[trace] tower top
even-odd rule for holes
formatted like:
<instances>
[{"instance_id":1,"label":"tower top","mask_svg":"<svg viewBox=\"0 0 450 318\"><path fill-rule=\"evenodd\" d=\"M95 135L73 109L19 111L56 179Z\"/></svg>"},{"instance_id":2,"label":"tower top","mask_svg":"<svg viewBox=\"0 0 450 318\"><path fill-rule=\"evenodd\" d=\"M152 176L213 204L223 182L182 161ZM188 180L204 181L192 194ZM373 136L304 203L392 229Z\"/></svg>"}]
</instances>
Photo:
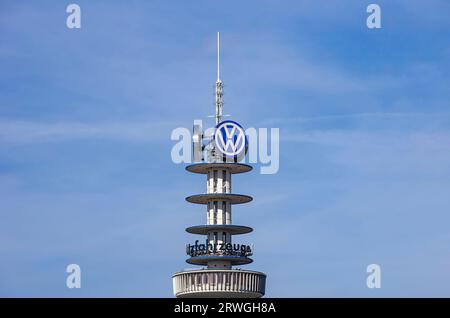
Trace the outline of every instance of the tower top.
<instances>
[{"instance_id":1,"label":"tower top","mask_svg":"<svg viewBox=\"0 0 450 318\"><path fill-rule=\"evenodd\" d=\"M222 81L220 79L220 34L221 33L217 32L217 82L218 82Z\"/></svg>"},{"instance_id":2,"label":"tower top","mask_svg":"<svg viewBox=\"0 0 450 318\"><path fill-rule=\"evenodd\" d=\"M221 121L222 116L223 112L222 107L223 109L223 99L222 101L223 93L223 85L221 80L220 79L220 34L221 33L217 32L217 78L215 88L215 103L216 109L215 113L216 125L220 123Z\"/></svg>"},{"instance_id":3,"label":"tower top","mask_svg":"<svg viewBox=\"0 0 450 318\"><path fill-rule=\"evenodd\" d=\"M221 33L217 32L217 81L220 82L220 34Z\"/></svg>"}]
</instances>

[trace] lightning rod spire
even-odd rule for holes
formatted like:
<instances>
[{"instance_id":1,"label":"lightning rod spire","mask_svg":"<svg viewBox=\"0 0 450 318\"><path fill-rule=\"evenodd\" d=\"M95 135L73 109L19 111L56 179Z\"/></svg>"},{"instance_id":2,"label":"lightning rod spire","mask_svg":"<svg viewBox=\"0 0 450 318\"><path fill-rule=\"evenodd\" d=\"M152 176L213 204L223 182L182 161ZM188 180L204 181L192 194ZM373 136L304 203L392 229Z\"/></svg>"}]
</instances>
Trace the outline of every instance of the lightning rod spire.
<instances>
[{"instance_id":1,"label":"lightning rod spire","mask_svg":"<svg viewBox=\"0 0 450 318\"><path fill-rule=\"evenodd\" d=\"M223 110L222 112L223 104L223 99L222 101L223 93L223 84L221 80L220 79L220 34L221 33L217 32L217 79L215 87L215 96L216 112L215 116L216 120L216 125L220 123L221 121Z\"/></svg>"},{"instance_id":2,"label":"lightning rod spire","mask_svg":"<svg viewBox=\"0 0 450 318\"><path fill-rule=\"evenodd\" d=\"M220 34L221 33L217 32L217 81L220 81Z\"/></svg>"}]
</instances>

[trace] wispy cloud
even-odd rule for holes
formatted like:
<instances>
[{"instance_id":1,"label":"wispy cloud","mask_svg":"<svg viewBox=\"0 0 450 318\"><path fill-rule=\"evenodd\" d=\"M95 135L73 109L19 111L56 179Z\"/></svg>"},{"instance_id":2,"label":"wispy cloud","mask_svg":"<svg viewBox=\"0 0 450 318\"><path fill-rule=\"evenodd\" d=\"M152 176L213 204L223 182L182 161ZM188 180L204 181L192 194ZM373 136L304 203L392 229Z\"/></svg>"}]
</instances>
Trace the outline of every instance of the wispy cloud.
<instances>
[{"instance_id":1,"label":"wispy cloud","mask_svg":"<svg viewBox=\"0 0 450 318\"><path fill-rule=\"evenodd\" d=\"M169 140L170 130L176 127L174 123L165 122L156 122L92 123L62 122L48 123L32 121L0 120L0 143L32 143L55 142L60 142L81 139L98 139L139 142L149 142L165 140Z\"/></svg>"},{"instance_id":2,"label":"wispy cloud","mask_svg":"<svg viewBox=\"0 0 450 318\"><path fill-rule=\"evenodd\" d=\"M404 119L410 119L412 120L417 119L425 121L432 119L444 119L442 118L450 119L450 113L403 112L368 112L364 113L352 113L336 114L313 116L303 116L280 118L272 118L262 121L259 125L282 124L289 124L313 122L323 122L323 123L348 119L358 120L371 119L389 119L393 120Z\"/></svg>"}]
</instances>

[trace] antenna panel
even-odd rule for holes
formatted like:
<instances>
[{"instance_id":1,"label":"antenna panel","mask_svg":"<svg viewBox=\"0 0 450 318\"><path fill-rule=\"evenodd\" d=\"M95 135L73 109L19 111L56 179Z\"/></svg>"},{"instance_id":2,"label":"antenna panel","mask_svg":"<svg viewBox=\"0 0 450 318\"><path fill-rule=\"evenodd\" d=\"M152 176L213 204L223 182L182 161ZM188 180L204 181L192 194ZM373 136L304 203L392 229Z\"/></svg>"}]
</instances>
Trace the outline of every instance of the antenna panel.
<instances>
[{"instance_id":1,"label":"antenna panel","mask_svg":"<svg viewBox=\"0 0 450 318\"><path fill-rule=\"evenodd\" d=\"M204 160L203 157L203 136L202 127L201 123L197 122L194 122L193 130L192 143L192 150L193 162L200 162Z\"/></svg>"}]
</instances>

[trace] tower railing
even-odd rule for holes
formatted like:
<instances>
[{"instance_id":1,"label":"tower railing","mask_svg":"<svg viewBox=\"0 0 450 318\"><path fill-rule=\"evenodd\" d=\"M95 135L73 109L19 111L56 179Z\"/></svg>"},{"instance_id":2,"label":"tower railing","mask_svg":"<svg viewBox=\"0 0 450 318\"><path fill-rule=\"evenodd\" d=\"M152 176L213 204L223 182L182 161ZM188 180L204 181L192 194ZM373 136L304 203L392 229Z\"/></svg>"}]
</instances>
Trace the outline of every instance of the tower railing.
<instances>
[{"instance_id":1,"label":"tower railing","mask_svg":"<svg viewBox=\"0 0 450 318\"><path fill-rule=\"evenodd\" d=\"M266 275L259 272L234 269L236 270L219 270L197 271L186 271L177 273L173 276L174 284L174 293L176 297L180 297L199 296L205 297L212 296L210 297L220 296L221 292L229 297L262 297L265 291ZM204 296L200 294L205 293Z\"/></svg>"}]
</instances>

